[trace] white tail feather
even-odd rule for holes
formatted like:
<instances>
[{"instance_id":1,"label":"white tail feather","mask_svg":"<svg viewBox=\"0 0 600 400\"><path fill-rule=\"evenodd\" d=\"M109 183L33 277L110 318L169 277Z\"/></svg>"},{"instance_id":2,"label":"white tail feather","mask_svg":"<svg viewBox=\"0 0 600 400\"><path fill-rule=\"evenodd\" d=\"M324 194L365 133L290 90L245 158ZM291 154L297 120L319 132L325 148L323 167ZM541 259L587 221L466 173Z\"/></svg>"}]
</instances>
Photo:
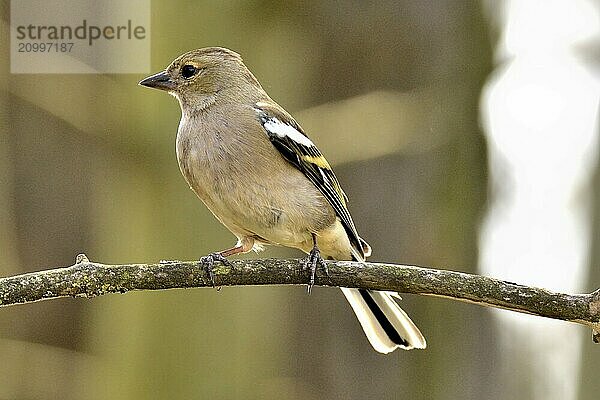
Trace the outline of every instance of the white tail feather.
<instances>
[{"instance_id":1,"label":"white tail feather","mask_svg":"<svg viewBox=\"0 0 600 400\"><path fill-rule=\"evenodd\" d=\"M398 348L409 350L414 348L421 349L426 348L426 342L424 337L409 317L392 298L401 298L397 293L388 291L377 291L340 288L354 311L369 341L375 350L381 353L387 354ZM364 240L360 239L363 253L354 248L350 249L355 260L362 261L371 254L371 248ZM380 319L386 324L385 328L373 311L378 312ZM386 326L389 332L386 332Z\"/></svg>"},{"instance_id":2,"label":"white tail feather","mask_svg":"<svg viewBox=\"0 0 600 400\"><path fill-rule=\"evenodd\" d=\"M409 349L416 348L422 349L426 347L425 339L419 330L406 314L392 298L388 292L371 291L367 291L377 306L382 312L404 342L404 344L397 343L392 340L371 309L358 289L341 288L357 317L369 341L375 350L381 353L387 354L393 351L397 348Z\"/></svg>"},{"instance_id":3,"label":"white tail feather","mask_svg":"<svg viewBox=\"0 0 600 400\"><path fill-rule=\"evenodd\" d=\"M426 342L424 337L418 328L402 308L393 299L389 292L373 291L368 291L371 296L402 338L406 340L410 346L402 347L408 349L412 348L423 349L426 347Z\"/></svg>"}]
</instances>

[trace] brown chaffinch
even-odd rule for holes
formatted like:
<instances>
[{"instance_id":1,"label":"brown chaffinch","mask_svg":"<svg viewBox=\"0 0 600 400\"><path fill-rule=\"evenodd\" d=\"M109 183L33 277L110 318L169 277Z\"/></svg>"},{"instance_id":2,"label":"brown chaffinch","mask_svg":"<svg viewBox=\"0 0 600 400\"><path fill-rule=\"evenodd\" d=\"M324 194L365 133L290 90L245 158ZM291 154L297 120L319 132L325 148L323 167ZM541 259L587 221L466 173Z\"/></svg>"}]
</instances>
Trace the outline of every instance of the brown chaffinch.
<instances>
[{"instance_id":1,"label":"brown chaffinch","mask_svg":"<svg viewBox=\"0 0 600 400\"><path fill-rule=\"evenodd\" d=\"M297 248L309 254L307 264L311 272L309 291L312 286L317 265L322 262L321 254L329 259L364 261L371 252L369 245L360 238L346 205L347 198L328 162L292 116L271 99L237 53L224 48L212 47L190 51L178 57L165 70L140 81L141 85L166 91L175 96L180 103L182 115L177 134L176 149L180 170L191 188L222 224L238 238L237 246L202 258L210 264L215 260L226 261L227 256L262 249L262 245L278 245ZM342 288L372 346L379 352L388 353L396 349L426 348L425 339L411 320L392 298L395 293L357 289Z\"/></svg>"}]
</instances>

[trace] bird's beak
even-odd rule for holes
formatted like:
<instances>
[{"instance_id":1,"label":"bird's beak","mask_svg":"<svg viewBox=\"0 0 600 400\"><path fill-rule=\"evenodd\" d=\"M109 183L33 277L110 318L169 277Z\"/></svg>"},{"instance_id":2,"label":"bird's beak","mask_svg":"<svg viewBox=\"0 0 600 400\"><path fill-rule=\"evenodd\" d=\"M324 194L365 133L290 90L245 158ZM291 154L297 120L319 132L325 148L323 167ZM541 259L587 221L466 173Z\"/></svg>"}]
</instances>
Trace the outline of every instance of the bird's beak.
<instances>
[{"instance_id":1,"label":"bird's beak","mask_svg":"<svg viewBox=\"0 0 600 400\"><path fill-rule=\"evenodd\" d=\"M150 76L140 81L139 84L140 85L148 87L167 91L171 91L175 89L176 83L172 80L170 76L165 70L156 74Z\"/></svg>"}]
</instances>

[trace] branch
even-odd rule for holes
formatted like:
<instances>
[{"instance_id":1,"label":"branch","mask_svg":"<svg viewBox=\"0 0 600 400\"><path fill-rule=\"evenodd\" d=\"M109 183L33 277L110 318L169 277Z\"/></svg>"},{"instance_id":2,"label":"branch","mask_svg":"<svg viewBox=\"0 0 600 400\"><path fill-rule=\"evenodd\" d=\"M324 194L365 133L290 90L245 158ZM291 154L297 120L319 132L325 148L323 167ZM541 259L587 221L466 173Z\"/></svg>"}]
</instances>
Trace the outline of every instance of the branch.
<instances>
[{"instance_id":1,"label":"branch","mask_svg":"<svg viewBox=\"0 0 600 400\"><path fill-rule=\"evenodd\" d=\"M316 285L384 290L441 297L550 318L578 323L592 328L594 342L600 342L600 289L590 294L575 295L551 292L545 289L526 286L477 275L405 265L336 261L327 263L327 271L318 271ZM62 297L92 297L112 293L123 293L133 290L160 290L178 288L208 287L212 285L204 267L198 262L162 262L158 264L141 264L107 265L89 261L85 255L79 254L73 266L8 277L0 278L0 307ZM267 285L305 285L308 279L302 260L278 259L263 259L259 260L230 260L231 267L218 264L214 267L215 283L220 286Z\"/></svg>"}]
</instances>

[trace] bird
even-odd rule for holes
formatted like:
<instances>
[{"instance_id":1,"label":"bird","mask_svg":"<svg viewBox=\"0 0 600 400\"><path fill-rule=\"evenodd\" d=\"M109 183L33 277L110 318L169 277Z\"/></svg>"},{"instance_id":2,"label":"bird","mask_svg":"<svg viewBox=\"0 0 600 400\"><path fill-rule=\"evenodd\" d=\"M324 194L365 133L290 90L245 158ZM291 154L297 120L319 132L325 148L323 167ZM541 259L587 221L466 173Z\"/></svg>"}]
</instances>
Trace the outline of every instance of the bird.
<instances>
[{"instance_id":1,"label":"bird","mask_svg":"<svg viewBox=\"0 0 600 400\"><path fill-rule=\"evenodd\" d=\"M269 96L238 53L223 47L207 47L186 52L175 59L164 70L139 81L140 85L168 92L178 100L181 110L181 119L177 130L176 153L180 170L189 186L212 213L238 240L234 247L202 257L201 261L206 262L212 279L212 264L216 261L226 263L229 256L262 250L265 244L295 248L307 253L306 266L310 271L308 287L309 293L314 283L316 270L326 259L364 262L371 253L371 247L359 235L347 206L348 199L330 165L321 152L295 119ZM386 354L398 349L426 348L426 340L417 327L394 299L397 293L353 288L341 288L370 343L377 352Z\"/></svg>"}]
</instances>

